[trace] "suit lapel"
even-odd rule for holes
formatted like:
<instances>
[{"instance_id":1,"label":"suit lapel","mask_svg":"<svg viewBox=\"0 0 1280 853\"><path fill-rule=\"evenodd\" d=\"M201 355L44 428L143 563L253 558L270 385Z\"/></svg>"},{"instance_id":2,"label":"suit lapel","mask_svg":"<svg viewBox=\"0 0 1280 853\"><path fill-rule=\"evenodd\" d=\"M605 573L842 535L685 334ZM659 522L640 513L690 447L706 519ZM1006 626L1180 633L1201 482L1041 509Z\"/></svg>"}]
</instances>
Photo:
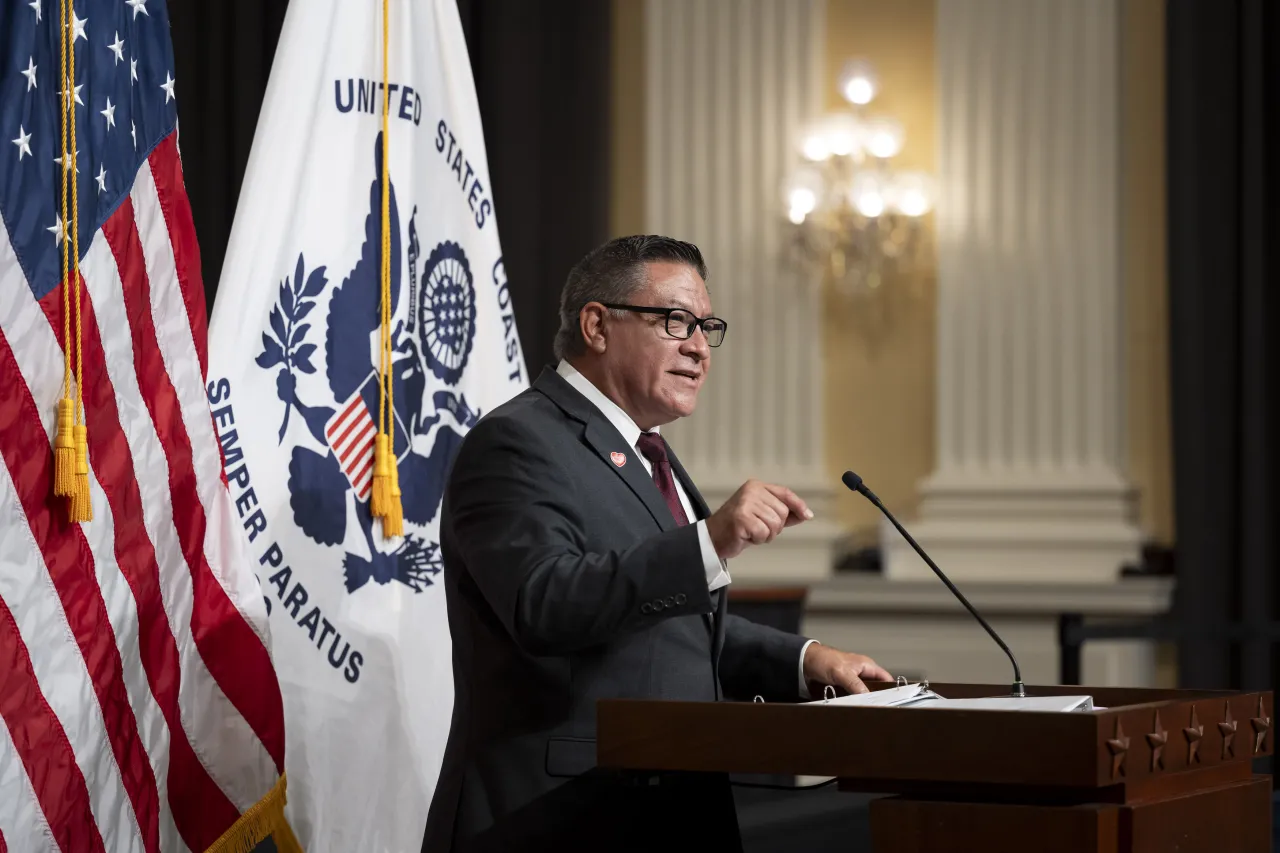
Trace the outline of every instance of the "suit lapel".
<instances>
[{"instance_id":1,"label":"suit lapel","mask_svg":"<svg viewBox=\"0 0 1280 853\"><path fill-rule=\"evenodd\" d=\"M532 386L547 396L568 415L584 425L583 439L596 453L608 468L625 483L646 508L660 528L665 531L675 529L675 521L661 494L638 458L638 451L633 447L627 446L623 437L595 406L552 368L548 365ZM621 466L616 462L613 454L620 454Z\"/></svg>"},{"instance_id":2,"label":"suit lapel","mask_svg":"<svg viewBox=\"0 0 1280 853\"><path fill-rule=\"evenodd\" d=\"M675 529L676 525L671 512L657 487L639 459L637 449L626 445L625 441L615 428L602 416L589 418L584 433L584 438L611 470L620 477L645 506L660 528L665 531ZM621 465L615 458L615 454L620 454Z\"/></svg>"}]
</instances>

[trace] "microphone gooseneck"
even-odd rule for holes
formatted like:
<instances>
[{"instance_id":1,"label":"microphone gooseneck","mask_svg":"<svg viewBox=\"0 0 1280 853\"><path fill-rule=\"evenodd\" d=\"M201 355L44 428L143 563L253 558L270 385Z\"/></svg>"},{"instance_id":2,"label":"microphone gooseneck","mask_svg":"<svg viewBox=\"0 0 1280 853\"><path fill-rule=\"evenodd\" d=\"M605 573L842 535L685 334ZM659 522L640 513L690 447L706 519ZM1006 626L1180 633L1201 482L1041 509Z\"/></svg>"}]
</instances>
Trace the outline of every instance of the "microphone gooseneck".
<instances>
[{"instance_id":1,"label":"microphone gooseneck","mask_svg":"<svg viewBox=\"0 0 1280 853\"><path fill-rule=\"evenodd\" d=\"M1009 658L1014 670L1015 680L1011 689L1011 696L1026 698L1026 692L1018 664L1012 652L1006 644L949 579L872 491L866 486L861 477L851 471L846 471L842 476L842 481L850 490L861 494L880 510L940 579L982 626Z\"/></svg>"}]
</instances>

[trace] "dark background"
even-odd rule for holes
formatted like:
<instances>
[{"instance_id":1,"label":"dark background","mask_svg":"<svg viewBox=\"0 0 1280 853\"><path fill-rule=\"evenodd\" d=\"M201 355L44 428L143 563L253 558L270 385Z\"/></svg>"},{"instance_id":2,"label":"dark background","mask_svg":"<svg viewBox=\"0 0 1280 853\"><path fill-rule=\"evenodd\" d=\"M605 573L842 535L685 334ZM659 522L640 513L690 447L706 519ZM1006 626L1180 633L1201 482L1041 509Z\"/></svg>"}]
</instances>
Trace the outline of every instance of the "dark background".
<instances>
[{"instance_id":1,"label":"dark background","mask_svg":"<svg viewBox=\"0 0 1280 853\"><path fill-rule=\"evenodd\" d=\"M1280 3L1264 0L1171 0L1167 7L1167 160L1171 383L1177 542L1173 562L1178 581L1175 610L1159 629L1177 642L1182 687L1250 689L1271 688L1280 677L1280 586L1276 576L1278 394L1275 343L1280 270ZM609 236L610 3L603 0L458 0L477 87L496 211L520 334L532 376L550 359L558 292L570 265ZM242 179L287 0L224 0L216 4L172 3L170 10L179 92L180 138L186 181L200 243L206 294L211 307ZM743 818L744 838L776 837L784 847L802 827L840 831L824 794L786 794L791 804L743 793L752 816ZM865 825L846 811L838 818L845 831Z\"/></svg>"},{"instance_id":2,"label":"dark background","mask_svg":"<svg viewBox=\"0 0 1280 853\"><path fill-rule=\"evenodd\" d=\"M1270 335L1277 323L1277 291L1280 285L1280 4L1269 0L1175 0L1167 6L1167 136L1171 378L1176 527L1177 613L1188 634L1179 646L1179 678L1186 687L1267 688L1277 683L1276 639L1280 616L1276 578L1277 485L1276 346Z\"/></svg>"}]
</instances>

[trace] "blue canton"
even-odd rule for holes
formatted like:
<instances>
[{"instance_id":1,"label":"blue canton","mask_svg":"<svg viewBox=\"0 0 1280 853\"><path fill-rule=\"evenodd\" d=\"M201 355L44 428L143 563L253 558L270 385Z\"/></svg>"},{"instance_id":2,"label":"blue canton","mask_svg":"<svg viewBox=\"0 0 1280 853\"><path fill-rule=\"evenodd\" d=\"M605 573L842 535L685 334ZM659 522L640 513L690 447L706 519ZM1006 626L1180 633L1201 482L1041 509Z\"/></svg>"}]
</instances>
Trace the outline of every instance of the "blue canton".
<instances>
[{"instance_id":1,"label":"blue canton","mask_svg":"<svg viewBox=\"0 0 1280 853\"><path fill-rule=\"evenodd\" d=\"M61 273L61 172L62 130L57 116L62 98L74 102L78 150L79 247L83 257L95 234L130 191L138 168L154 147L176 129L177 117L173 56L165 0L77 0L72 4L76 83L69 94L61 75L60 0L0 0L0 213L29 286L38 300L57 286Z\"/></svg>"}]
</instances>

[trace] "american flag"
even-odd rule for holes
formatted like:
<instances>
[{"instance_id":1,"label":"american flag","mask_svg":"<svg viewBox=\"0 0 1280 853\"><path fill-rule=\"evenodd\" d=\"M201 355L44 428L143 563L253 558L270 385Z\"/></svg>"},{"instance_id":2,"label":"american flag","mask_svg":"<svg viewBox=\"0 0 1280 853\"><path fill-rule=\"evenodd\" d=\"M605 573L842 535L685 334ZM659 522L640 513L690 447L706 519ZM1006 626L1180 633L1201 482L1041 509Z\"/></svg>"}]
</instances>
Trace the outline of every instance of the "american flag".
<instances>
[{"instance_id":1,"label":"american flag","mask_svg":"<svg viewBox=\"0 0 1280 853\"><path fill-rule=\"evenodd\" d=\"M72 11L75 81L61 78L61 0L0 0L0 428L0 851L202 851L243 838L263 811L241 818L257 804L282 798L285 739L281 695L268 651L265 609L239 527L246 509L230 502L204 385L207 362L206 319L197 242L183 182L177 135L177 88L164 0L76 0ZM54 497L52 440L64 376L61 270L61 104L73 104L76 116L84 403L89 449L92 521L68 522L66 499Z\"/></svg>"}]
</instances>

